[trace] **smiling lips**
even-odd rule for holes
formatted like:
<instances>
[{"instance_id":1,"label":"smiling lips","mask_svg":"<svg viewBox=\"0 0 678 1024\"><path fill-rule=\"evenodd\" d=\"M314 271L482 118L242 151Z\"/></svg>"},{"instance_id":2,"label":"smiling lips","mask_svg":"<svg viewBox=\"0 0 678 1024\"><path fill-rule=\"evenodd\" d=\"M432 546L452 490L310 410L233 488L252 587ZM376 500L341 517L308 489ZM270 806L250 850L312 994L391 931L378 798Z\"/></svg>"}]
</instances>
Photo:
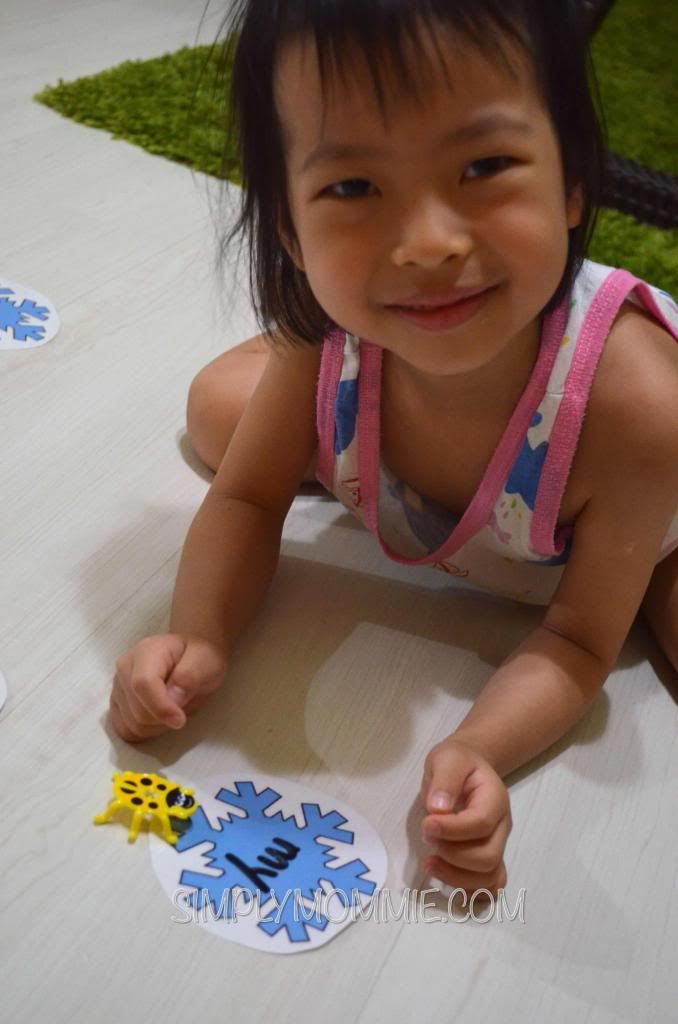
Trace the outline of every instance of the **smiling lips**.
<instances>
[{"instance_id":1,"label":"smiling lips","mask_svg":"<svg viewBox=\"0 0 678 1024\"><path fill-rule=\"evenodd\" d=\"M455 289L443 296L431 297L405 305L392 305L387 307L399 316L427 330L440 330L452 326L457 326L474 315L489 294L494 290L494 286L471 289Z\"/></svg>"}]
</instances>

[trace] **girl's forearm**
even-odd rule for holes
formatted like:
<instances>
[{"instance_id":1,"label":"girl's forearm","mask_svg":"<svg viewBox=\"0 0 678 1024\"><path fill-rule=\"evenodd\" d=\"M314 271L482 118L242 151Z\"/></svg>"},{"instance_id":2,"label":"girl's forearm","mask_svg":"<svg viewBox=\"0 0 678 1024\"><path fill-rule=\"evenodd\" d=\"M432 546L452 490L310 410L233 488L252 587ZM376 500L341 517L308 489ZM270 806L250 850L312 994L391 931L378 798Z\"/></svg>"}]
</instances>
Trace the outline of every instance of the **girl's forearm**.
<instances>
[{"instance_id":1,"label":"girl's forearm","mask_svg":"<svg viewBox=\"0 0 678 1024\"><path fill-rule=\"evenodd\" d=\"M175 586L170 622L170 632L198 635L229 650L256 611L274 575L279 557L283 520L265 510L236 499L226 499L210 491L192 522L183 549Z\"/></svg>"},{"instance_id":2,"label":"girl's forearm","mask_svg":"<svg viewBox=\"0 0 678 1024\"><path fill-rule=\"evenodd\" d=\"M562 737L584 714L602 688L609 670L599 659L569 640L541 626L530 634L490 678L466 717L451 737L474 747L504 777L536 756Z\"/></svg>"}]
</instances>

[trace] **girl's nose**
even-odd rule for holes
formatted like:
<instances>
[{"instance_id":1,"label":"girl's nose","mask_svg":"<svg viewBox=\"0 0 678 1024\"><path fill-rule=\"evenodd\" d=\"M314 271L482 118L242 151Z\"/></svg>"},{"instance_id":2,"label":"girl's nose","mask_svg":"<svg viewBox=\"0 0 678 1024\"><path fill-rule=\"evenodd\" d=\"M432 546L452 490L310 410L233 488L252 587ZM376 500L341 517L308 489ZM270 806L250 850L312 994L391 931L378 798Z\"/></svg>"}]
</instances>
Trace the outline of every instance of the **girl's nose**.
<instances>
[{"instance_id":1,"label":"girl's nose","mask_svg":"<svg viewBox=\"0 0 678 1024\"><path fill-rule=\"evenodd\" d=\"M421 203L412 211L400 228L397 244L393 247L392 258L395 265L400 266L411 264L428 267L435 267L453 257L467 257L473 249L473 239L469 224L444 202L432 200L425 203Z\"/></svg>"}]
</instances>

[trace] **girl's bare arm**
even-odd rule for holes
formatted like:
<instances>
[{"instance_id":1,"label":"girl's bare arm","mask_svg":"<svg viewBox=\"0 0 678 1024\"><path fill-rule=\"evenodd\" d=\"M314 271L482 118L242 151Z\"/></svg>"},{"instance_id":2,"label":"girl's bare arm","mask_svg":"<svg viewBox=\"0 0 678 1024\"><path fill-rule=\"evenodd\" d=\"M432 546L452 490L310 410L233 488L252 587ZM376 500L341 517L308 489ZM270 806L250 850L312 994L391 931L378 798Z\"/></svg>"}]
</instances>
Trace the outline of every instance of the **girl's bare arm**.
<instances>
[{"instance_id":1,"label":"girl's bare arm","mask_svg":"<svg viewBox=\"0 0 678 1024\"><path fill-rule=\"evenodd\" d=\"M315 395L320 357L320 347L288 347L273 349L262 378L241 418L217 474L189 530L182 553L174 593L170 625L170 632L200 636L228 650L255 613L276 569L284 520L316 446Z\"/></svg>"},{"instance_id":2,"label":"girl's bare arm","mask_svg":"<svg viewBox=\"0 0 678 1024\"><path fill-rule=\"evenodd\" d=\"M629 364L620 345L618 358L611 350L607 361L613 368L591 399L587 415L595 426L592 450L595 490L577 520L568 564L542 623L494 673L453 737L475 746L503 777L552 745L578 721L594 701L616 661L649 584L663 540L678 506L678 368L675 341L661 337L661 329L634 313L619 328L627 333L632 355L639 365Z\"/></svg>"}]
</instances>

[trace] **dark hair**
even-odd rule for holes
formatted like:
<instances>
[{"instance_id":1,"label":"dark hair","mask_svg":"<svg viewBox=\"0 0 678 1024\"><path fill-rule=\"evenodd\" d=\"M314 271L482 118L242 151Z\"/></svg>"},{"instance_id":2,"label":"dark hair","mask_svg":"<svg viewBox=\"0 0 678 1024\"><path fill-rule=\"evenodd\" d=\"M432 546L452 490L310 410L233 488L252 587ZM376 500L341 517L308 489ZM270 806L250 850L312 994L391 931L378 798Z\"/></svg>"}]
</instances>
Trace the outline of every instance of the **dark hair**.
<instances>
[{"instance_id":1,"label":"dark hair","mask_svg":"<svg viewBox=\"0 0 678 1024\"><path fill-rule=\"evenodd\" d=\"M227 130L231 135L223 166L232 166L232 149L239 153L243 188L237 222L221 238L219 263L222 270L226 251L235 236L244 234L250 246L249 284L258 324L273 343L276 331L288 341L321 342L326 332L336 326L319 305L306 280L282 244L278 224L292 241L297 241L287 199L287 179L282 128L274 100L274 76L279 49L297 36L308 34L316 40L323 97L326 91L328 57L342 76L362 51L371 75L376 97L383 112L383 62L396 69L403 87L416 96L415 76L406 58L404 44L411 40L420 54L422 28L428 29L435 43L435 27L442 22L487 54L508 64L504 44L508 41L518 44L528 55L559 143L567 195L576 185L582 189L584 210L580 225L570 230L568 259L561 282L543 312L553 309L569 291L584 258L593 232L600 194L605 151L603 133L590 87L598 94L589 55L585 13L581 0L235 0L219 31L226 31L220 66L228 102Z\"/></svg>"}]
</instances>

